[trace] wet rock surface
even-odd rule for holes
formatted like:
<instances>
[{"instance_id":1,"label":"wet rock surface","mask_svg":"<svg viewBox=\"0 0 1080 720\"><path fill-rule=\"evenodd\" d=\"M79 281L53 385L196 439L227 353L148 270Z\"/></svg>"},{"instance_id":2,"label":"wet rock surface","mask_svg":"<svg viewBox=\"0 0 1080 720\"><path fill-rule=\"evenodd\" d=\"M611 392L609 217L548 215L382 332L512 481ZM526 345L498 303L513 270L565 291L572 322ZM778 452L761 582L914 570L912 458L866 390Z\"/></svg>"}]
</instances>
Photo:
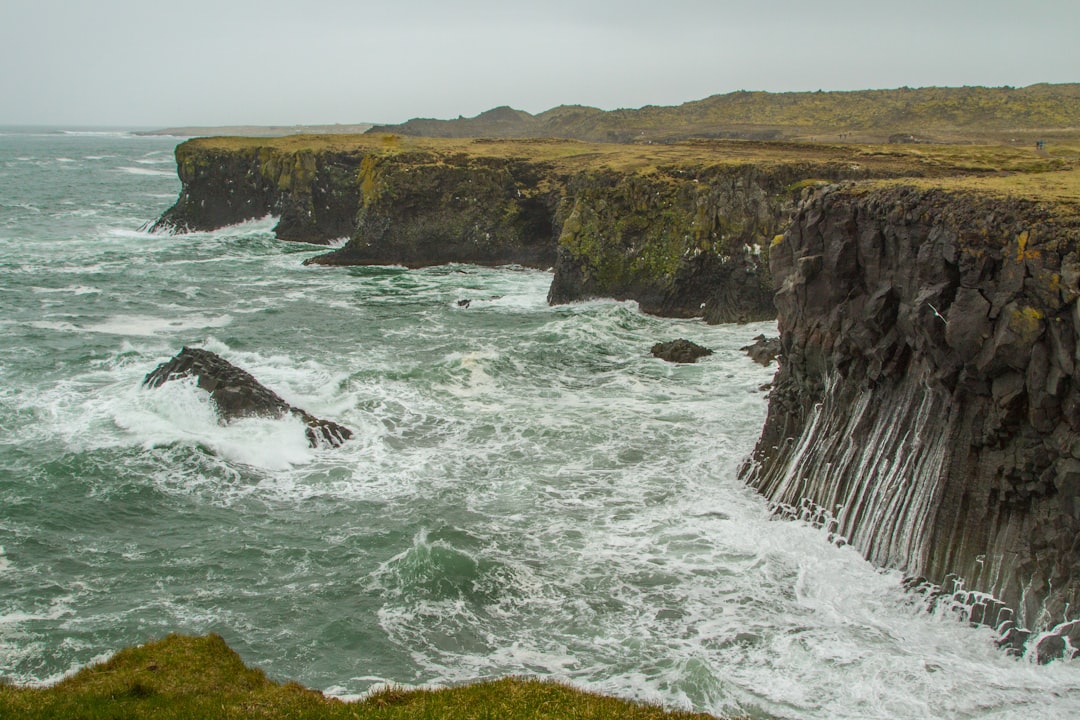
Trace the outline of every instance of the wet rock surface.
<instances>
[{"instance_id":1,"label":"wet rock surface","mask_svg":"<svg viewBox=\"0 0 1080 720\"><path fill-rule=\"evenodd\" d=\"M226 422L239 418L252 417L281 418L291 414L300 418L306 426L306 433L310 446L315 447L324 444L336 447L352 437L352 431L334 422L320 419L287 403L278 395L261 384L250 374L212 352L197 348L185 347L177 355L146 375L143 385L150 388L158 388L166 382L180 378L195 377L199 387L209 393L222 419Z\"/></svg>"},{"instance_id":2,"label":"wet rock surface","mask_svg":"<svg viewBox=\"0 0 1080 720\"><path fill-rule=\"evenodd\" d=\"M1080 601L1080 332L1080 257L1076 248L1080 230L1075 207L978 194L898 187L875 189L835 187L818 192L801 206L790 229L770 251L784 360L771 395L767 423L744 478L792 517L809 505L874 563L924 577L934 584L959 583L974 599L992 597L1014 611L1009 626L1037 631L1066 621L1065 611ZM1043 655L1055 655L1060 648L1049 640Z\"/></svg>"},{"instance_id":3,"label":"wet rock surface","mask_svg":"<svg viewBox=\"0 0 1080 720\"><path fill-rule=\"evenodd\" d=\"M676 363L695 363L699 358L713 354L712 350L704 347L685 339L678 339L673 341L657 343L652 346L651 351L653 356L666 361Z\"/></svg>"},{"instance_id":4,"label":"wet rock surface","mask_svg":"<svg viewBox=\"0 0 1080 720\"><path fill-rule=\"evenodd\" d=\"M755 337L753 343L749 345L741 347L739 350L744 352L754 361L764 366L768 366L780 356L781 350L781 343L779 337L767 338L763 334Z\"/></svg>"}]
</instances>

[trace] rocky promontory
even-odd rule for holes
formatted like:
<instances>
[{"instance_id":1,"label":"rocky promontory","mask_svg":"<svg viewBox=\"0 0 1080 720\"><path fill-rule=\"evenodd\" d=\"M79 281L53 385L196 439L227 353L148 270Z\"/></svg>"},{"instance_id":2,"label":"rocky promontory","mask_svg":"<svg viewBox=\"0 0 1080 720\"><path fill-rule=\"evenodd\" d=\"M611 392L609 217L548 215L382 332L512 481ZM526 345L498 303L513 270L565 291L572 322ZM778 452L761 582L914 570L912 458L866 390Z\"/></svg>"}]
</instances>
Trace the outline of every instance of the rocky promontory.
<instances>
[{"instance_id":1,"label":"rocky promontory","mask_svg":"<svg viewBox=\"0 0 1080 720\"><path fill-rule=\"evenodd\" d=\"M767 423L744 477L783 513L818 523L881 567L897 568L913 578L913 586L934 587L968 619L998 626L1009 640L1010 627L1045 630L1074 617L1080 596L1080 207L1076 197L999 192L989 187L871 184L817 190L799 209L788 231L772 245L770 255L782 340L782 362L770 398ZM1022 179L1005 179L1000 184L1024 188Z\"/></svg>"}]
</instances>

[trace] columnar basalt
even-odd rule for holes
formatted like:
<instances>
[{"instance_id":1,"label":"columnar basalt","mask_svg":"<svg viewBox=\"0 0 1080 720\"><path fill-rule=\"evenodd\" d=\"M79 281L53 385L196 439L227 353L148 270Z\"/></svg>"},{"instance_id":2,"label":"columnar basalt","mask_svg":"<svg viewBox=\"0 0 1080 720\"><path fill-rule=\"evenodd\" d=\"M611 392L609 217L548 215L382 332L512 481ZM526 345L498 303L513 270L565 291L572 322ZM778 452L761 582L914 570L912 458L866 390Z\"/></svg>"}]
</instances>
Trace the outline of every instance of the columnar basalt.
<instances>
[{"instance_id":1,"label":"columnar basalt","mask_svg":"<svg viewBox=\"0 0 1080 720\"><path fill-rule=\"evenodd\" d=\"M781 510L822 523L880 566L896 568L959 592L975 621L1046 629L1075 615L1080 595L1080 314L1080 223L1076 206L970 193L895 187L854 187L820 190L801 206L789 230L772 246L770 254L782 340L782 363L770 399L767 423L744 477Z\"/></svg>"}]
</instances>

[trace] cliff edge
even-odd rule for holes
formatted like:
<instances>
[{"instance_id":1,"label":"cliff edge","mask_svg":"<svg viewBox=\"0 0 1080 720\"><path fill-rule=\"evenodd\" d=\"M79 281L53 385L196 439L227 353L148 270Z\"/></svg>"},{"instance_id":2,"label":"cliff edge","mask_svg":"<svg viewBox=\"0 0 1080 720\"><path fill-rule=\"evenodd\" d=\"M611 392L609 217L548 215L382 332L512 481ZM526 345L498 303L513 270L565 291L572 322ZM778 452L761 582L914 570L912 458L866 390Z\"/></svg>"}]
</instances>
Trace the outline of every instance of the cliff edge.
<instances>
[{"instance_id":1,"label":"cliff edge","mask_svg":"<svg viewBox=\"0 0 1080 720\"><path fill-rule=\"evenodd\" d=\"M896 568L940 587L967 618L997 626L1007 635L1012 626L1044 631L1074 617L1080 594L1080 239L1080 200L1067 198L1034 199L957 187L950 189L878 183L818 190L800 207L789 230L772 246L770 254L784 359L770 397L767 423L744 477L783 513L822 524L879 566Z\"/></svg>"},{"instance_id":2,"label":"cliff edge","mask_svg":"<svg viewBox=\"0 0 1080 720\"><path fill-rule=\"evenodd\" d=\"M414 267L447 263L514 264L554 270L549 302L560 303L599 297L637 301L645 312L667 316L702 317L709 322L750 321L775 317L767 258L772 238L784 230L802 192L815 185L847 180L985 173L1007 168L1045 165L1050 161L1013 148L982 149L979 154L944 147L909 149L790 143L716 142L631 146L552 140L444 140L383 135L314 135L279 138L202 138L181 143L175 151L182 189L176 204L162 215L153 230L181 232L208 230L272 214L280 219L274 231L282 239L325 244L344 240L344 247L307 261L319 265L399 264Z\"/></svg>"}]
</instances>

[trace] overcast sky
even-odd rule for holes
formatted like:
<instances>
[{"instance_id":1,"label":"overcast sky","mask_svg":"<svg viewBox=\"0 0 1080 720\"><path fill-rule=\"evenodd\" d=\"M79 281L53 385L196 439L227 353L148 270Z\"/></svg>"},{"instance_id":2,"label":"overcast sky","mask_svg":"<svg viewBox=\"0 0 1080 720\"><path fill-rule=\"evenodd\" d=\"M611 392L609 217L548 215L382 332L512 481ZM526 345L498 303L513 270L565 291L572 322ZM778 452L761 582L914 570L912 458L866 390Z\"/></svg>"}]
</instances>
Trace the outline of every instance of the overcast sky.
<instances>
[{"instance_id":1,"label":"overcast sky","mask_svg":"<svg viewBox=\"0 0 1080 720\"><path fill-rule=\"evenodd\" d=\"M188 125L400 122L412 117L468 117L500 104L536 112L561 104L586 104L606 109L675 104L735 90L843 90L908 86L1011 85L1080 81L1080 0L904 0L896 3L871 0L536 0L521 4L507 0L292 0L0 0L0 124L169 126Z\"/></svg>"}]
</instances>

